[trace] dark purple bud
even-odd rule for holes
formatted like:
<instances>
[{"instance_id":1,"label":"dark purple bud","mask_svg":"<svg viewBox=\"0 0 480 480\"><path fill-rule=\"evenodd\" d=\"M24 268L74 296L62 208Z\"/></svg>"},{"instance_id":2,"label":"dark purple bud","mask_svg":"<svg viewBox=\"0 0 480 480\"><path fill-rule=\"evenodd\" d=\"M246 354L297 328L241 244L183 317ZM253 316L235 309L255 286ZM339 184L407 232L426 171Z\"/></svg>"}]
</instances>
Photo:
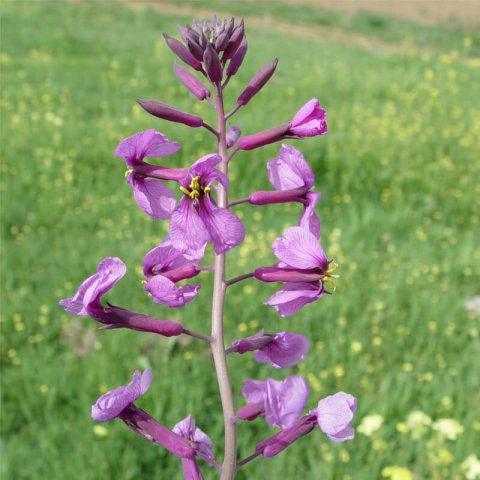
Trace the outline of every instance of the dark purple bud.
<instances>
[{"instance_id":1,"label":"dark purple bud","mask_svg":"<svg viewBox=\"0 0 480 480\"><path fill-rule=\"evenodd\" d=\"M168 337L177 336L183 333L183 326L178 323L170 321L157 319L138 313L133 312L113 305L108 304L108 308L92 308L88 310L88 314L95 320L104 324L103 330L109 329L126 328L134 330L159 334Z\"/></svg>"},{"instance_id":2,"label":"dark purple bud","mask_svg":"<svg viewBox=\"0 0 480 480\"><path fill-rule=\"evenodd\" d=\"M195 59L201 62L202 62L203 58L204 49L196 42L192 39L190 37L187 37L187 45L188 49Z\"/></svg>"},{"instance_id":3,"label":"dark purple bud","mask_svg":"<svg viewBox=\"0 0 480 480\"><path fill-rule=\"evenodd\" d=\"M183 61L194 69L198 71L202 71L202 66L200 62L196 60L186 47L177 40L171 37L170 37L165 33L163 34L167 44L174 54L175 54Z\"/></svg>"},{"instance_id":4,"label":"dark purple bud","mask_svg":"<svg viewBox=\"0 0 480 480\"><path fill-rule=\"evenodd\" d=\"M302 203L306 202L306 194L309 188L303 187L289 190L265 191L259 191L252 193L249 197L249 203L255 205L262 205L279 203L298 202Z\"/></svg>"},{"instance_id":5,"label":"dark purple bud","mask_svg":"<svg viewBox=\"0 0 480 480\"><path fill-rule=\"evenodd\" d=\"M186 69L175 63L174 66L174 72L179 81L192 93L200 100L204 100L205 98L210 97L210 91L204 86L202 82Z\"/></svg>"},{"instance_id":6,"label":"dark purple bud","mask_svg":"<svg viewBox=\"0 0 480 480\"><path fill-rule=\"evenodd\" d=\"M186 26L187 38L189 38L198 44L199 42L200 36L199 32L187 24Z\"/></svg>"},{"instance_id":7,"label":"dark purple bud","mask_svg":"<svg viewBox=\"0 0 480 480\"><path fill-rule=\"evenodd\" d=\"M229 42L229 38L230 36L228 32L224 30L224 31L220 33L215 42L215 50L218 52L222 51L225 49Z\"/></svg>"},{"instance_id":8,"label":"dark purple bud","mask_svg":"<svg viewBox=\"0 0 480 480\"><path fill-rule=\"evenodd\" d=\"M242 19L240 24L234 29L230 37L229 43L224 52L222 59L223 63L227 60L232 58L234 54L239 47L244 37L244 23Z\"/></svg>"},{"instance_id":9,"label":"dark purple bud","mask_svg":"<svg viewBox=\"0 0 480 480\"><path fill-rule=\"evenodd\" d=\"M166 120L187 125L195 128L203 126L203 120L198 116L181 111L175 108L157 101L151 101L137 100L137 103L146 111L152 115Z\"/></svg>"},{"instance_id":10,"label":"dark purple bud","mask_svg":"<svg viewBox=\"0 0 480 480\"><path fill-rule=\"evenodd\" d=\"M210 44L206 47L203 58L207 74L212 83L221 83L223 75L222 68L218 55L214 48Z\"/></svg>"},{"instance_id":11,"label":"dark purple bud","mask_svg":"<svg viewBox=\"0 0 480 480\"><path fill-rule=\"evenodd\" d=\"M233 56L227 68L227 76L231 76L235 75L242 64L248 47L248 43L246 37L244 37L240 45Z\"/></svg>"},{"instance_id":12,"label":"dark purple bud","mask_svg":"<svg viewBox=\"0 0 480 480\"><path fill-rule=\"evenodd\" d=\"M236 417L243 420L251 421L264 414L265 410L262 404L248 403L240 408L237 412Z\"/></svg>"},{"instance_id":13,"label":"dark purple bud","mask_svg":"<svg viewBox=\"0 0 480 480\"><path fill-rule=\"evenodd\" d=\"M258 280L269 283L272 282L315 282L324 278L326 274L318 269L306 270L300 269L288 268L266 267L262 267L255 270L254 277Z\"/></svg>"},{"instance_id":14,"label":"dark purple bud","mask_svg":"<svg viewBox=\"0 0 480 480\"><path fill-rule=\"evenodd\" d=\"M256 134L251 135L242 137L238 140L238 145L239 149L244 150L250 150L254 149L282 140L287 133L289 128L289 124L285 124L271 129L266 131L260 132Z\"/></svg>"},{"instance_id":15,"label":"dark purple bud","mask_svg":"<svg viewBox=\"0 0 480 480\"><path fill-rule=\"evenodd\" d=\"M227 31L229 36L232 34L234 27L234 18L232 17L228 22L225 27L225 31Z\"/></svg>"},{"instance_id":16,"label":"dark purple bud","mask_svg":"<svg viewBox=\"0 0 480 480\"><path fill-rule=\"evenodd\" d=\"M246 105L251 99L255 95L259 92L272 76L277 66L278 62L278 58L275 58L271 63L265 66L256 73L250 81L244 91L240 95L237 100L238 105Z\"/></svg>"},{"instance_id":17,"label":"dark purple bud","mask_svg":"<svg viewBox=\"0 0 480 480\"><path fill-rule=\"evenodd\" d=\"M241 131L239 127L234 125L235 126L230 126L226 134L226 140L227 148L231 148L237 141L241 134Z\"/></svg>"},{"instance_id":18,"label":"dark purple bud","mask_svg":"<svg viewBox=\"0 0 480 480\"><path fill-rule=\"evenodd\" d=\"M233 341L229 350L230 351L242 354L246 353L246 352L258 350L263 348L274 340L275 336L269 334L265 334L262 329L259 333L253 336Z\"/></svg>"},{"instance_id":19,"label":"dark purple bud","mask_svg":"<svg viewBox=\"0 0 480 480\"><path fill-rule=\"evenodd\" d=\"M130 429L152 442L162 446L176 456L182 458L193 458L196 453L188 440L178 435L159 423L147 413L132 404L124 410L119 416Z\"/></svg>"},{"instance_id":20,"label":"dark purple bud","mask_svg":"<svg viewBox=\"0 0 480 480\"><path fill-rule=\"evenodd\" d=\"M182 26L178 24L177 26L178 32L181 38L186 42L187 34L186 30Z\"/></svg>"}]
</instances>

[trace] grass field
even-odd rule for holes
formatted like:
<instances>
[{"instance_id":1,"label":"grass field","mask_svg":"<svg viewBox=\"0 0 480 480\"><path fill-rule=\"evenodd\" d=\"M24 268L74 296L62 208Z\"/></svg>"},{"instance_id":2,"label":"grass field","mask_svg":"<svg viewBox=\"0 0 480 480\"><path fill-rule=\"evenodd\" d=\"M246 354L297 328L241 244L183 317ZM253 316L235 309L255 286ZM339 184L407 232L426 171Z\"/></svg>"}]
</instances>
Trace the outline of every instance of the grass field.
<instances>
[{"instance_id":1,"label":"grass field","mask_svg":"<svg viewBox=\"0 0 480 480\"><path fill-rule=\"evenodd\" d=\"M340 264L337 293L308 306L288 320L262 305L276 287L247 281L231 288L226 307L227 341L264 329L271 332L290 330L310 336L312 348L306 362L285 372L257 365L250 356L237 356L229 361L238 407L242 404L240 390L243 379L281 378L294 372L305 375L311 386L310 409L324 396L342 389L359 397L356 440L337 446L316 431L274 459L257 459L239 472L238 479L295 479L350 480L474 479L475 448L480 442L478 371L480 367L479 315L466 309L464 303L479 292L480 110L477 103L480 68L478 34L464 29L422 26L377 15L386 30L381 34L361 16L321 12L309 16L287 5L275 6L264 28L248 28L252 7L219 3L219 9L245 15L250 48L244 66L226 94L230 106L253 72L279 54L281 63L268 87L234 118L246 135L286 121L307 100L316 96L329 113L329 135L296 143L314 169L322 198L319 206L325 251ZM89 417L90 406L102 392L127 382L135 368L152 368L155 376L150 392L137 403L169 427L190 413L216 443L216 452L221 459L223 435L216 382L208 348L183 338L166 340L132 331L97 332L94 320L67 316L57 304L59 299L71 295L104 256L118 256L128 265L127 275L107 297L113 303L162 318L176 319L201 332L209 332L211 287L210 273L201 273L202 293L184 309L170 311L152 302L142 288L141 258L164 237L168 224L149 220L137 207L124 180L125 164L112 154L119 140L140 130L156 128L184 145L173 160L185 166L215 148L210 134L150 118L134 103L135 98L156 98L214 121L210 107L196 103L174 80L171 55L160 33L176 34L176 24L190 22L192 15L117 3L4 2L2 20L2 177L2 408L1 475L6 480L181 479L179 462L160 448L133 435L120 421L97 427ZM228 255L229 277L274 262L270 243L300 215L296 206L241 207L237 209L247 227L246 243ZM268 186L265 163L278 152L278 145L237 155L232 163L231 199ZM239 425L239 457L249 455L255 443L272 433L263 420ZM293 35L285 25L298 20L322 29L324 36ZM371 40L368 44L348 40L352 32ZM328 36L328 27L346 34ZM204 468L207 480L217 476Z\"/></svg>"}]
</instances>

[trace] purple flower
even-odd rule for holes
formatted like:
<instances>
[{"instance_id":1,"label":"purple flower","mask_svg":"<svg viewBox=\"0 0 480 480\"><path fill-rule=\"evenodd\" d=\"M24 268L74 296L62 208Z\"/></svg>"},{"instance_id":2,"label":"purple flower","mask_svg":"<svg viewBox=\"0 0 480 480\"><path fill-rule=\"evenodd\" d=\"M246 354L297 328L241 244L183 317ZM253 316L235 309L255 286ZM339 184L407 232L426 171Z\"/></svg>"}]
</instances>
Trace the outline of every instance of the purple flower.
<instances>
[{"instance_id":1,"label":"purple flower","mask_svg":"<svg viewBox=\"0 0 480 480\"><path fill-rule=\"evenodd\" d=\"M164 157L177 152L182 147L176 142L170 142L166 136L151 129L136 134L121 141L115 152L115 156L124 158L129 168L128 181L133 191L135 200L140 208L151 217L155 219L165 219L169 218L175 206L175 194L158 179L177 179L179 174L184 175L186 170L180 169L168 169L154 166L143 161L145 157Z\"/></svg>"},{"instance_id":2,"label":"purple flower","mask_svg":"<svg viewBox=\"0 0 480 480\"><path fill-rule=\"evenodd\" d=\"M265 415L267 423L271 426L280 426L282 429L291 427L301 415L305 407L308 398L309 390L308 384L304 378L300 376L289 376L283 381L276 381L269 378L262 382L249 380L245 381L242 391L242 395L250 404L241 407L237 413L237 417L244 420L252 420L260 415Z\"/></svg>"},{"instance_id":3,"label":"purple flower","mask_svg":"<svg viewBox=\"0 0 480 480\"><path fill-rule=\"evenodd\" d=\"M213 452L213 443L209 437L200 429L196 425L195 421L190 414L189 416L175 425L172 430L175 433L191 442L200 457L212 466L216 464Z\"/></svg>"},{"instance_id":4,"label":"purple flower","mask_svg":"<svg viewBox=\"0 0 480 480\"><path fill-rule=\"evenodd\" d=\"M327 115L325 110L320 107L318 99L314 98L307 102L295 115L289 124L289 133L298 137L309 137L327 134L328 129L326 121Z\"/></svg>"},{"instance_id":5,"label":"purple flower","mask_svg":"<svg viewBox=\"0 0 480 480\"><path fill-rule=\"evenodd\" d=\"M298 202L303 203L303 212L299 221L299 226L307 229L318 238L320 238L320 222L318 217L315 212L315 208L321 193L311 192L315 178L311 168L304 158L300 151L289 145L283 144L280 149L279 156L275 158L268 163L269 180L276 191L261 191L255 192L249 196L249 203L256 205L261 205L273 203Z\"/></svg>"},{"instance_id":6,"label":"purple flower","mask_svg":"<svg viewBox=\"0 0 480 480\"><path fill-rule=\"evenodd\" d=\"M199 275L198 261L189 260L182 254L172 246L170 239L167 237L161 244L147 253L143 259L143 269L146 280L145 290L151 294L154 301L169 307L181 307L194 299L200 289L200 285L190 285L176 286L176 282Z\"/></svg>"},{"instance_id":7,"label":"purple flower","mask_svg":"<svg viewBox=\"0 0 480 480\"><path fill-rule=\"evenodd\" d=\"M91 412L91 416L94 421L101 422L106 422L118 417L124 409L131 405L135 401L146 393L149 388L153 378L153 374L151 370L147 369L141 374L137 369L133 374L131 382L126 386L121 386L102 395L92 407Z\"/></svg>"},{"instance_id":8,"label":"purple flower","mask_svg":"<svg viewBox=\"0 0 480 480\"><path fill-rule=\"evenodd\" d=\"M285 282L284 286L269 299L265 304L274 307L281 316L288 317L300 310L303 306L316 300L326 293L332 293L325 289L325 284L335 285L333 279L336 275L332 274L336 267L334 263L330 269L330 264L316 236L304 228L298 227L292 227L285 230L282 237L275 240L273 247L274 253L280 261L276 266L259 268L253 273L256 279L266 282Z\"/></svg>"},{"instance_id":9,"label":"purple flower","mask_svg":"<svg viewBox=\"0 0 480 480\"><path fill-rule=\"evenodd\" d=\"M228 181L226 176L214 167L222 160L218 154L211 154L197 160L192 166L185 177L180 182L180 189L184 195L173 212L171 218L169 234L172 245L189 259L200 258L203 254L205 246L209 241L213 242L214 250L218 255L242 243L244 236L244 226L237 216L227 209L218 207L211 198L211 185L215 180L227 188Z\"/></svg>"},{"instance_id":10,"label":"purple flower","mask_svg":"<svg viewBox=\"0 0 480 480\"><path fill-rule=\"evenodd\" d=\"M84 281L80 286L74 297L64 299L59 302L68 313L81 316L89 316L104 325L103 329L127 328L135 330L155 333L167 336L179 336L183 331L182 325L178 323L164 320L160 320L109 304L105 308L101 302L101 297L111 289L124 275L126 271L126 265L118 258L109 257L101 261L95 274Z\"/></svg>"},{"instance_id":11,"label":"purple flower","mask_svg":"<svg viewBox=\"0 0 480 480\"><path fill-rule=\"evenodd\" d=\"M252 135L241 137L238 142L239 149L244 150L251 150L288 138L298 138L309 137L326 134L328 130L326 121L327 115L325 110L321 108L317 99L311 99L298 111L289 123Z\"/></svg>"},{"instance_id":12,"label":"purple flower","mask_svg":"<svg viewBox=\"0 0 480 480\"><path fill-rule=\"evenodd\" d=\"M338 392L319 401L316 412L318 424L321 430L333 441L337 443L353 439L355 434L354 430L351 426L354 414L357 408L357 399L351 395L344 392Z\"/></svg>"},{"instance_id":13,"label":"purple flower","mask_svg":"<svg viewBox=\"0 0 480 480\"><path fill-rule=\"evenodd\" d=\"M265 334L262 329L257 335L241 339L235 340L229 350L235 352L242 354L248 351L254 351L254 357L257 362L262 363L268 363L275 368L289 368L304 360L308 352L310 345L308 338L303 335L297 334L290 332L280 332L276 334Z\"/></svg>"}]
</instances>

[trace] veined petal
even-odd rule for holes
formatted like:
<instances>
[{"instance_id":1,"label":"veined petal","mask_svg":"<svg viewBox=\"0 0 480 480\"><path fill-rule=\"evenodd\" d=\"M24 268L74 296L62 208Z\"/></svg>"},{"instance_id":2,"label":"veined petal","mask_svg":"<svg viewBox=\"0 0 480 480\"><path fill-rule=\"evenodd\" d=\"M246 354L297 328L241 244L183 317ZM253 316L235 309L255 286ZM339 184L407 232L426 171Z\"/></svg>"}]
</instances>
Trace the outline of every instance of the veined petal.
<instances>
[{"instance_id":1,"label":"veined petal","mask_svg":"<svg viewBox=\"0 0 480 480\"><path fill-rule=\"evenodd\" d=\"M142 260L144 276L148 277L160 273L167 270L181 266L188 262L180 252L174 248L168 236L162 243L147 253Z\"/></svg>"},{"instance_id":2,"label":"veined petal","mask_svg":"<svg viewBox=\"0 0 480 480\"><path fill-rule=\"evenodd\" d=\"M260 363L268 363L275 368L289 368L304 360L308 352L310 345L308 338L303 335L297 334L290 332L280 332L274 336L273 340L259 350L255 351L254 356L255 360Z\"/></svg>"},{"instance_id":3,"label":"veined petal","mask_svg":"<svg viewBox=\"0 0 480 480\"><path fill-rule=\"evenodd\" d=\"M299 220L298 226L303 228L309 231L318 239L320 239L321 232L321 228L320 221L315 211L316 206L320 198L321 193L317 192L308 192L306 195L308 203L304 208L301 216Z\"/></svg>"},{"instance_id":4,"label":"veined petal","mask_svg":"<svg viewBox=\"0 0 480 480\"><path fill-rule=\"evenodd\" d=\"M323 250L314 234L304 228L298 227L292 227L285 230L282 237L276 239L273 245L273 251L277 258L292 267L296 268L307 269L316 267L324 270L328 269L329 262Z\"/></svg>"},{"instance_id":5,"label":"veined petal","mask_svg":"<svg viewBox=\"0 0 480 480\"><path fill-rule=\"evenodd\" d=\"M273 306L282 317L288 317L299 311L304 306L309 303L312 303L323 295L323 289L322 284L318 287L311 283L306 283L301 282L297 283L286 283L283 288L277 291L264 305Z\"/></svg>"},{"instance_id":6,"label":"veined petal","mask_svg":"<svg viewBox=\"0 0 480 480\"><path fill-rule=\"evenodd\" d=\"M176 198L173 192L159 180L142 178L132 173L129 176L129 182L133 190L135 201L142 210L153 219L168 219L175 207Z\"/></svg>"},{"instance_id":7,"label":"veined petal","mask_svg":"<svg viewBox=\"0 0 480 480\"><path fill-rule=\"evenodd\" d=\"M244 239L245 233L243 224L237 216L229 210L215 206L208 195L199 204L198 212L208 230L213 243L215 252L219 254L223 253L239 245Z\"/></svg>"},{"instance_id":8,"label":"veined petal","mask_svg":"<svg viewBox=\"0 0 480 480\"><path fill-rule=\"evenodd\" d=\"M209 154L197 160L190 168L187 177L181 182L183 187L187 187L193 177L199 176L201 184L205 186L210 185L213 181L217 181L226 188L228 187L228 180L225 174L224 174L215 168L221 161L220 155L216 154Z\"/></svg>"},{"instance_id":9,"label":"veined petal","mask_svg":"<svg viewBox=\"0 0 480 480\"><path fill-rule=\"evenodd\" d=\"M155 275L145 284L145 290L151 293L153 300L157 303L170 307L181 307L190 301L194 299L200 288L200 286L194 286L190 285L182 286L177 286L170 280L161 275Z\"/></svg>"},{"instance_id":10,"label":"veined petal","mask_svg":"<svg viewBox=\"0 0 480 480\"><path fill-rule=\"evenodd\" d=\"M273 187L277 190L289 190L304 187L310 188L313 186L315 177L311 168L304 158L300 151L289 145L283 144L280 149L279 157L273 159L267 164L269 180Z\"/></svg>"},{"instance_id":11,"label":"veined petal","mask_svg":"<svg viewBox=\"0 0 480 480\"><path fill-rule=\"evenodd\" d=\"M195 210L193 202L185 197L183 197L175 209L172 213L169 233L169 237L174 247L185 255L188 259L195 259L203 256L204 249L211 237L204 222L200 216Z\"/></svg>"}]
</instances>

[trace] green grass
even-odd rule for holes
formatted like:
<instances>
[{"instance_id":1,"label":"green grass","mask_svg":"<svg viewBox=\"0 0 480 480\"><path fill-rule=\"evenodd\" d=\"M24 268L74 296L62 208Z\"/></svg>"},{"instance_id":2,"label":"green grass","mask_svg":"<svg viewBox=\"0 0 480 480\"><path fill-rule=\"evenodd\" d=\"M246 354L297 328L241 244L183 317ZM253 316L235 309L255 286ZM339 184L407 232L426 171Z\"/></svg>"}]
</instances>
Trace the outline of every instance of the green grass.
<instances>
[{"instance_id":1,"label":"green grass","mask_svg":"<svg viewBox=\"0 0 480 480\"><path fill-rule=\"evenodd\" d=\"M438 53L372 51L330 40L315 44L271 30L250 31L247 62L229 87L226 103L232 106L243 86L257 69L280 54L278 71L267 87L234 120L248 134L286 121L308 99L317 96L329 114L329 135L296 143L313 167L321 198L322 243L329 256L339 261L341 277L335 295L312 304L288 320L261 304L276 288L248 281L231 288L226 307L227 341L263 328L269 331L290 330L310 336L313 346L306 362L285 372L258 365L248 356L232 357L230 362L237 406L241 405L240 389L243 379L283 378L286 374L303 373L313 387L308 407L312 409L320 398L342 389L358 396L357 427L366 415L380 414L385 422L371 437L359 432L355 441L335 446L316 431L274 459L259 459L239 472L238 479L289 478L372 480L381 477L388 465L410 468L416 479L464 479L461 465L479 443L478 402L478 318L464 309L464 301L478 293L479 163L480 112L474 101L480 80L479 61L456 40L432 45ZM190 20L147 10L132 11L113 4L88 3L76 4L14 2L4 5L2 24L2 269L2 472L5 479L86 479L181 478L179 462L154 445L135 437L119 420L105 425L107 436L98 436L89 417L90 406L104 390L126 383L135 368L151 367L155 374L153 386L138 404L169 427L190 413L214 441L221 459L222 435L218 393L208 349L197 343L120 331L98 333L92 320L67 316L57 304L59 298L72 295L80 282L94 271L100 258L118 255L129 266L128 274L107 297L112 303L165 318L179 319L194 330L209 332L211 286L209 273L202 274L202 293L184 309L171 311L152 303L141 287L141 256L161 241L168 225L150 220L137 209L123 176L125 165L112 154L120 139L152 126L184 144L172 161L184 165L215 148L209 133L154 120L133 103L135 98L156 98L214 120L209 105L199 105L174 80L171 55L160 34ZM270 243L298 218L298 207L277 206L239 208L248 232L246 244L228 255L229 277L274 262ZM278 152L278 145L236 156L232 164L231 198L243 197L252 190L268 188L265 163ZM444 440L430 427L419 439L402 427L410 413L420 409L433 419L453 418L465 428L456 441ZM272 433L263 420L239 425L239 456L247 456L257 441ZM206 479L216 477L204 467Z\"/></svg>"}]
</instances>

